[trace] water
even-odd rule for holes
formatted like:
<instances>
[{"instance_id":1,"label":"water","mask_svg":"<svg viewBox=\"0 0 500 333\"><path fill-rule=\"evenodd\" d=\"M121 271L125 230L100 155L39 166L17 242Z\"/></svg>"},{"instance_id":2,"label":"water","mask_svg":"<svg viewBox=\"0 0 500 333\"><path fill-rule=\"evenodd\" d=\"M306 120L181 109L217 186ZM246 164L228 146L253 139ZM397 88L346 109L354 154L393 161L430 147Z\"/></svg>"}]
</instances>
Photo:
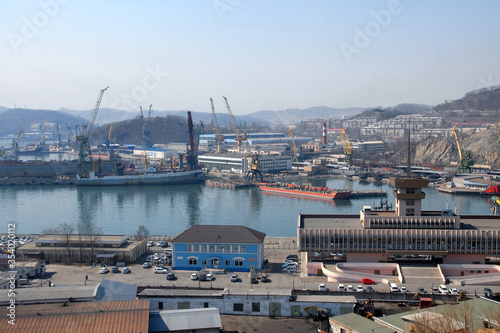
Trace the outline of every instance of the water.
<instances>
[{"instance_id":1,"label":"water","mask_svg":"<svg viewBox=\"0 0 500 333\"><path fill-rule=\"evenodd\" d=\"M374 198L370 198L336 201L322 201L262 193L258 188L233 190L201 185L183 185L179 186L107 187L43 186L0 187L0 215L3 226L0 233L7 233L7 223L16 222L16 233L38 233L47 228L54 227L64 222L76 225L81 222L85 227L95 222L105 234L135 234L139 225L145 225L153 235L175 235L191 226L198 224L237 224L247 226L263 232L270 236L296 236L298 213L339 214L357 214L364 205L377 206L381 200ZM439 192L434 188L426 188L427 197L423 202L423 210L440 210L448 207L460 214L490 214L491 208L486 197L475 195L452 195ZM386 190L388 194L388 201L394 205L392 189L388 184L361 182L342 179L315 179L302 181L296 183L340 189L349 188L356 190Z\"/></svg>"}]
</instances>

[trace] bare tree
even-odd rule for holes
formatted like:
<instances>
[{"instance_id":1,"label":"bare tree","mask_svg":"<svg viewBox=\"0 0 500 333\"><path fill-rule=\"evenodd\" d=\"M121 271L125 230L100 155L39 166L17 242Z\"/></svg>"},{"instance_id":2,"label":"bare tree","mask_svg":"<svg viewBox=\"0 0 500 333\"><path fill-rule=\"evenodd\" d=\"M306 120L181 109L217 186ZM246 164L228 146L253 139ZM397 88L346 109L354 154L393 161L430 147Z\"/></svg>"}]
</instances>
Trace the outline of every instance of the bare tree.
<instances>
[{"instance_id":1,"label":"bare tree","mask_svg":"<svg viewBox=\"0 0 500 333\"><path fill-rule=\"evenodd\" d=\"M140 241L141 241L147 238L150 234L149 230L144 225L140 225L138 228L136 235L137 240Z\"/></svg>"},{"instance_id":2,"label":"bare tree","mask_svg":"<svg viewBox=\"0 0 500 333\"><path fill-rule=\"evenodd\" d=\"M77 225L77 232L79 243L79 253L80 263L84 262L83 261L84 246L85 236L85 230L84 226L82 222L79 222Z\"/></svg>"},{"instance_id":3,"label":"bare tree","mask_svg":"<svg viewBox=\"0 0 500 333\"><path fill-rule=\"evenodd\" d=\"M102 236L103 235L102 228L96 225L95 223L91 222L88 227L88 234L90 246L90 260L92 261L94 258L94 252L95 246L97 242Z\"/></svg>"},{"instance_id":4,"label":"bare tree","mask_svg":"<svg viewBox=\"0 0 500 333\"><path fill-rule=\"evenodd\" d=\"M71 238L75 229L75 226L71 224L64 222L65 223L60 223L57 228L57 233L61 235L64 241L67 253L66 254L66 258L65 262L67 263L71 263L72 259L71 246Z\"/></svg>"}]
</instances>

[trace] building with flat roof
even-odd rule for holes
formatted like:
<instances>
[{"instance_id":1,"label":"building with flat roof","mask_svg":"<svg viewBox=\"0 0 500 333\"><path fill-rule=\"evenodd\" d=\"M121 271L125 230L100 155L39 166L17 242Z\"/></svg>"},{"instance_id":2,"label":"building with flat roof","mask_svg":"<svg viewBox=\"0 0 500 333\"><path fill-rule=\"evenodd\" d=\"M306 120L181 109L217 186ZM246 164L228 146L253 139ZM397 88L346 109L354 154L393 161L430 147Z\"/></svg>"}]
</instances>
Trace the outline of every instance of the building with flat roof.
<instances>
[{"instance_id":1,"label":"building with flat roof","mask_svg":"<svg viewBox=\"0 0 500 333\"><path fill-rule=\"evenodd\" d=\"M17 256L21 258L28 258L32 255L36 255L36 257L55 262L60 262L67 260L78 262L90 262L97 261L103 263L110 263L121 262L130 263L135 261L143 255L147 250L147 244L146 240L138 241L130 241L128 236L120 235L101 235L97 236L83 235L77 235L73 234L68 237L60 234L48 234L40 237L34 241L24 244L16 250Z\"/></svg>"},{"instance_id":2,"label":"building with flat roof","mask_svg":"<svg viewBox=\"0 0 500 333\"><path fill-rule=\"evenodd\" d=\"M370 262L388 262L399 256L421 256L428 259L431 255L436 263L465 263L484 264L487 257L500 255L500 216L458 216L449 210L435 211L422 211L421 201L426 197L422 189L427 186L428 180L416 178L397 178L390 181L395 188L396 211L374 211L368 206L363 207L359 215L340 215L298 214L298 242L299 250L304 253L332 253L346 255L347 261Z\"/></svg>"},{"instance_id":3,"label":"building with flat roof","mask_svg":"<svg viewBox=\"0 0 500 333\"><path fill-rule=\"evenodd\" d=\"M196 225L178 234L171 242L173 246L172 269L197 270L205 268L227 269L231 271L244 271L248 272L255 269L261 270L264 262L264 242L265 234L256 230L247 227L236 225Z\"/></svg>"},{"instance_id":4,"label":"building with flat roof","mask_svg":"<svg viewBox=\"0 0 500 333\"><path fill-rule=\"evenodd\" d=\"M239 153L225 152L227 153L213 154L206 154L198 156L199 163L203 168L207 168L209 170L213 170L243 174L247 172L249 168L249 157L248 153ZM284 154L261 154L259 157L261 168L261 172L278 172L284 170L292 170L292 156Z\"/></svg>"}]
</instances>

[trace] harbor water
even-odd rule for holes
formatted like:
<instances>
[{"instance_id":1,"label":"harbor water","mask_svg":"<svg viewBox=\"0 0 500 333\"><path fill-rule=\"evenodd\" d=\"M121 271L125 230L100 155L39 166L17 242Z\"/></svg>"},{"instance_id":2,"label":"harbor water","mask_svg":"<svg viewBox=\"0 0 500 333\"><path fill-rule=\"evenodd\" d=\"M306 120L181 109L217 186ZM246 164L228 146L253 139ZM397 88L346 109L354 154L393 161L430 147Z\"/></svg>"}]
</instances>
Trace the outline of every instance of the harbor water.
<instances>
[{"instance_id":1,"label":"harbor water","mask_svg":"<svg viewBox=\"0 0 500 333\"><path fill-rule=\"evenodd\" d=\"M0 215L3 226L0 233L7 233L7 224L16 222L16 234L38 233L63 223L90 225L92 223L100 227L105 234L135 234L139 225L145 225L152 235L175 235L191 226L199 224L235 224L247 226L263 232L270 236L292 237L297 235L298 213L321 214L358 214L364 205L376 206L380 205L380 198L371 197L357 199L329 201L263 193L258 188L228 189L197 184L193 185L161 186L86 187L68 186L10 186L0 187ZM488 197L476 195L453 195L439 192L434 188L425 188L426 197L423 202L423 210L434 210L451 209L459 214L473 214L490 215L492 207L488 201ZM301 179L294 183L323 187L327 186L332 189L373 190L387 190L387 201L394 206L393 188L386 183L374 183L336 178L328 179Z\"/></svg>"}]
</instances>

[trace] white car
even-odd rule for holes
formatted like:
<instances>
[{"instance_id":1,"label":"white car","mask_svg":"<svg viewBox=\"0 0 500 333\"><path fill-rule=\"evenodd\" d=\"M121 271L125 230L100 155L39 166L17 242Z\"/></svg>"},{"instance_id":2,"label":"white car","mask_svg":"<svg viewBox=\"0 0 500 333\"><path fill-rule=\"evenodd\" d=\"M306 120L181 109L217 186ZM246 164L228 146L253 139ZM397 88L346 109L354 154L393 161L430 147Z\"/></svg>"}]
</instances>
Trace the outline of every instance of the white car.
<instances>
[{"instance_id":1,"label":"white car","mask_svg":"<svg viewBox=\"0 0 500 333\"><path fill-rule=\"evenodd\" d=\"M106 267L102 267L99 272L101 274L105 274L109 272L109 269Z\"/></svg>"},{"instance_id":2,"label":"white car","mask_svg":"<svg viewBox=\"0 0 500 333\"><path fill-rule=\"evenodd\" d=\"M324 285L323 283L319 285L318 288L319 291L328 291L328 289L325 285L325 283Z\"/></svg>"},{"instance_id":3,"label":"white car","mask_svg":"<svg viewBox=\"0 0 500 333\"><path fill-rule=\"evenodd\" d=\"M131 273L130 269L128 267L124 267L122 270L122 274L127 274Z\"/></svg>"},{"instance_id":4,"label":"white car","mask_svg":"<svg viewBox=\"0 0 500 333\"><path fill-rule=\"evenodd\" d=\"M147 244L147 247L153 247L154 246L154 242L153 241L149 241Z\"/></svg>"},{"instance_id":5,"label":"white car","mask_svg":"<svg viewBox=\"0 0 500 333\"><path fill-rule=\"evenodd\" d=\"M191 276L191 280L198 280L198 274L196 273L192 273Z\"/></svg>"},{"instance_id":6,"label":"white car","mask_svg":"<svg viewBox=\"0 0 500 333\"><path fill-rule=\"evenodd\" d=\"M354 292L354 289L352 285L348 285L347 287L347 291L350 292Z\"/></svg>"},{"instance_id":7,"label":"white car","mask_svg":"<svg viewBox=\"0 0 500 333\"><path fill-rule=\"evenodd\" d=\"M345 285L343 284L339 284L338 287L338 291L345 291Z\"/></svg>"},{"instance_id":8,"label":"white car","mask_svg":"<svg viewBox=\"0 0 500 333\"><path fill-rule=\"evenodd\" d=\"M364 289L362 285L358 285L356 289L357 292L363 292L364 290Z\"/></svg>"},{"instance_id":9,"label":"white car","mask_svg":"<svg viewBox=\"0 0 500 333\"><path fill-rule=\"evenodd\" d=\"M162 241L158 241L156 245L156 246L161 247L163 243Z\"/></svg>"},{"instance_id":10,"label":"white car","mask_svg":"<svg viewBox=\"0 0 500 333\"><path fill-rule=\"evenodd\" d=\"M286 267L282 268L282 272L289 272L291 273L296 272L298 271L297 267L291 266Z\"/></svg>"},{"instance_id":11,"label":"white car","mask_svg":"<svg viewBox=\"0 0 500 333\"><path fill-rule=\"evenodd\" d=\"M443 294L448 294L448 288L444 285L440 285L439 288L438 287L440 293Z\"/></svg>"},{"instance_id":12,"label":"white car","mask_svg":"<svg viewBox=\"0 0 500 333\"><path fill-rule=\"evenodd\" d=\"M457 288L451 288L450 290L450 294L453 295L459 295L459 292Z\"/></svg>"},{"instance_id":13,"label":"white car","mask_svg":"<svg viewBox=\"0 0 500 333\"><path fill-rule=\"evenodd\" d=\"M209 274L206 275L205 280L208 281L212 281L213 279L213 275L209 273Z\"/></svg>"},{"instance_id":14,"label":"white car","mask_svg":"<svg viewBox=\"0 0 500 333\"><path fill-rule=\"evenodd\" d=\"M168 273L168 269L163 267L155 267L154 272L155 273L160 274L164 274Z\"/></svg>"},{"instance_id":15,"label":"white car","mask_svg":"<svg viewBox=\"0 0 500 333\"><path fill-rule=\"evenodd\" d=\"M239 279L237 274L232 274L231 277L231 282L238 282Z\"/></svg>"},{"instance_id":16,"label":"white car","mask_svg":"<svg viewBox=\"0 0 500 333\"><path fill-rule=\"evenodd\" d=\"M401 292L406 293L408 292L408 289L404 286L403 286L400 288Z\"/></svg>"}]
</instances>

